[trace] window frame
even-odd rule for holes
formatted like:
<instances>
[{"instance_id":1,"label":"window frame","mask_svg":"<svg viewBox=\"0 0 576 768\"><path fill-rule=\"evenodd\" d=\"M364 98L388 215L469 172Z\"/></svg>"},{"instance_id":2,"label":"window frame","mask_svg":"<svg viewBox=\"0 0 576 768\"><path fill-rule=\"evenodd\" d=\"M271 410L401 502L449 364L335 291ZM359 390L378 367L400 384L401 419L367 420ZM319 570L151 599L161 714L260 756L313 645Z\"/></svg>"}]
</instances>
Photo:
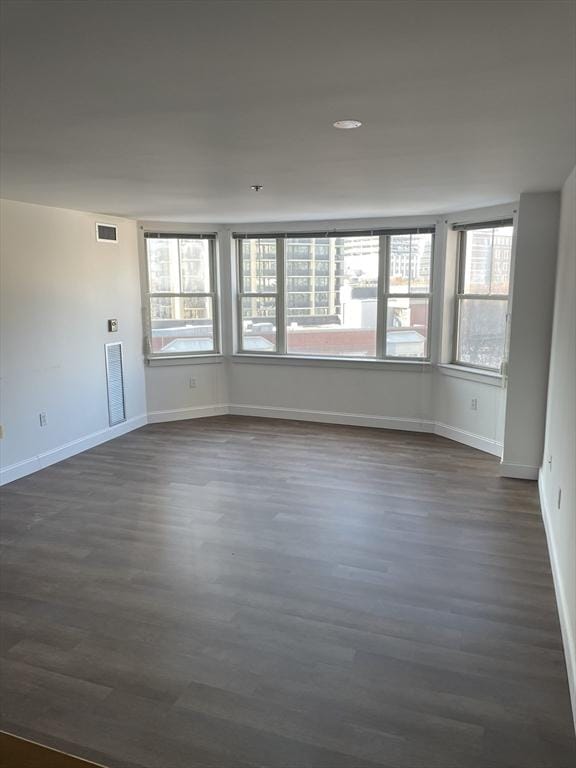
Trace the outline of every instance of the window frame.
<instances>
[{"instance_id":1,"label":"window frame","mask_svg":"<svg viewBox=\"0 0 576 768\"><path fill-rule=\"evenodd\" d=\"M236 309L237 329L235 354L242 356L255 356L267 358L284 358L305 360L350 361L369 363L430 363L432 351L431 335L432 325L434 269L436 240L436 228L431 225L424 227L414 227L409 230L365 231L292 233L288 232L279 234L256 233L249 235L234 235L236 254ZM375 356L345 356L314 354L298 354L287 352L287 341L286 285L287 281L285 251L285 242L289 239L296 239L304 236L312 238L321 237L337 238L342 237L379 236L378 261L376 345ZM431 240L429 283L427 293L389 293L390 239L393 235L414 234L430 234ZM387 355L387 315L389 298L420 298L428 300L426 348L426 356L399 356ZM244 292L242 260L242 241L249 239L272 239L276 241L276 293ZM255 297L276 298L276 349L272 351L244 349L243 341L242 299Z\"/></svg>"},{"instance_id":2,"label":"window frame","mask_svg":"<svg viewBox=\"0 0 576 768\"><path fill-rule=\"evenodd\" d=\"M237 350L238 354L261 355L267 356L274 355L279 355L281 347L280 338L282 334L282 345L284 345L285 332L281 330L280 318L284 316L284 301L282 297L282 312L280 312L280 296L284 294L285 277L284 272L284 244L279 242L279 238L264 234L253 237L239 238L235 240L237 287L236 297L237 337ZM267 292L244 291L244 285L242 265L242 244L245 240L275 240L276 244L275 258L276 262L276 292L266 291ZM242 307L244 298L275 298L275 311L276 335L275 350L271 351L243 349L243 322Z\"/></svg>"},{"instance_id":3,"label":"window frame","mask_svg":"<svg viewBox=\"0 0 576 768\"><path fill-rule=\"evenodd\" d=\"M216 233L164 232L158 232L144 231L144 250L146 285L145 305L146 331L146 356L148 360L157 360L177 358L192 358L221 356L220 316L218 282L217 247ZM213 344L211 350L188 351L182 352L153 352L152 347L152 317L151 306L152 300L158 298L206 298L210 300L212 313L212 334ZM152 292L151 287L148 251L148 241L161 239L192 240L208 241L209 275L209 283L210 291L178 292Z\"/></svg>"},{"instance_id":4,"label":"window frame","mask_svg":"<svg viewBox=\"0 0 576 768\"><path fill-rule=\"evenodd\" d=\"M431 240L430 267L428 292L411 293L409 290L402 293L390 292L391 238L395 234L385 235L384 284L384 303L382 315L382 330L383 336L380 347L383 359L414 362L431 362L431 338L433 291L435 233L431 233ZM415 356L397 356L387 355L387 321L389 300L397 298L414 299L424 299L428 300L427 316L426 355L421 357ZM382 243L379 250L382 254Z\"/></svg>"},{"instance_id":5,"label":"window frame","mask_svg":"<svg viewBox=\"0 0 576 768\"><path fill-rule=\"evenodd\" d=\"M495 222L481 222L468 225L460 229L457 247L458 251L456 275L455 298L452 349L452 364L459 367L468 368L493 374L501 375L506 359L509 316L509 308L512 271L512 253L508 278L508 292L504 294L491 294L491 287L493 268L493 261L491 257L490 272L490 281L489 292L484 294L465 293L464 287L466 264L466 239L469 232L484 229L490 229L494 230L505 226L514 228L514 223L512 219ZM461 312L462 302L466 300L500 301L506 303L506 308L504 336L504 342L500 366L495 368L457 359L460 340ZM492 251L495 245L492 241Z\"/></svg>"}]
</instances>

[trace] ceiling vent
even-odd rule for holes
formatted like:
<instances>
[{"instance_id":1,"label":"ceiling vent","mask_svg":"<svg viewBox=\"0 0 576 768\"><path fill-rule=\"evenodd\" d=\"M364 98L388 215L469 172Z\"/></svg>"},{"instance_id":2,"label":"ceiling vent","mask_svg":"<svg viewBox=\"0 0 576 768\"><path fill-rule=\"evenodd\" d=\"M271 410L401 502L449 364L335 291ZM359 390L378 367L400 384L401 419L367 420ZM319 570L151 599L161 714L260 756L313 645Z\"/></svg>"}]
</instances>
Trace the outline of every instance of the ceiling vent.
<instances>
[{"instance_id":1,"label":"ceiling vent","mask_svg":"<svg viewBox=\"0 0 576 768\"><path fill-rule=\"evenodd\" d=\"M116 225L101 223L96 223L96 238L98 242L118 243L117 229Z\"/></svg>"}]
</instances>

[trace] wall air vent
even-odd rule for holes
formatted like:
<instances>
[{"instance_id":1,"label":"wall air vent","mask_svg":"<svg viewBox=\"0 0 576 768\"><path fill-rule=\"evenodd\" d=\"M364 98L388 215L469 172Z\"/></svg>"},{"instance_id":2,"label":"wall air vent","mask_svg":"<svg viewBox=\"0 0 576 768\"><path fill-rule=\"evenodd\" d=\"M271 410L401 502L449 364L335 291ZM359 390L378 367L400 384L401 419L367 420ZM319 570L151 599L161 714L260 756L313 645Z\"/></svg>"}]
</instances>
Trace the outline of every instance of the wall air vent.
<instances>
[{"instance_id":1,"label":"wall air vent","mask_svg":"<svg viewBox=\"0 0 576 768\"><path fill-rule=\"evenodd\" d=\"M108 397L109 425L114 426L122 422L126 421L124 388L123 367L122 343L110 343L105 345L106 373Z\"/></svg>"},{"instance_id":2,"label":"wall air vent","mask_svg":"<svg viewBox=\"0 0 576 768\"><path fill-rule=\"evenodd\" d=\"M98 242L118 243L117 229L116 225L101 223L96 223L96 238Z\"/></svg>"}]
</instances>

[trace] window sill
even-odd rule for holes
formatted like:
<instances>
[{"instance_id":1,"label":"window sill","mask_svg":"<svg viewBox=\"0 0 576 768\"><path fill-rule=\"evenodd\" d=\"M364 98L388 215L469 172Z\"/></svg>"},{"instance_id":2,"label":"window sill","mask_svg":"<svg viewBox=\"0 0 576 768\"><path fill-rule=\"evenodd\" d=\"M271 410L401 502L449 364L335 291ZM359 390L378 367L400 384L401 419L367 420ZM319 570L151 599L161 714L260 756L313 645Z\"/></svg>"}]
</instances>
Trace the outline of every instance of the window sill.
<instances>
[{"instance_id":1,"label":"window sill","mask_svg":"<svg viewBox=\"0 0 576 768\"><path fill-rule=\"evenodd\" d=\"M181 365L218 364L224 362L224 356L220 354L207 354L209 355L171 356L148 357L144 359L148 367L155 367Z\"/></svg>"},{"instance_id":2,"label":"window sill","mask_svg":"<svg viewBox=\"0 0 576 768\"><path fill-rule=\"evenodd\" d=\"M500 373L482 370L470 367L453 364L438 364L437 368L440 374L485 384L498 387L502 386L502 377Z\"/></svg>"},{"instance_id":3,"label":"window sill","mask_svg":"<svg viewBox=\"0 0 576 768\"><path fill-rule=\"evenodd\" d=\"M422 372L431 370L430 361L406 360L395 361L391 360L341 357L325 357L237 353L230 357L231 361L235 363L293 366L360 369L383 369L393 371L411 371Z\"/></svg>"}]
</instances>

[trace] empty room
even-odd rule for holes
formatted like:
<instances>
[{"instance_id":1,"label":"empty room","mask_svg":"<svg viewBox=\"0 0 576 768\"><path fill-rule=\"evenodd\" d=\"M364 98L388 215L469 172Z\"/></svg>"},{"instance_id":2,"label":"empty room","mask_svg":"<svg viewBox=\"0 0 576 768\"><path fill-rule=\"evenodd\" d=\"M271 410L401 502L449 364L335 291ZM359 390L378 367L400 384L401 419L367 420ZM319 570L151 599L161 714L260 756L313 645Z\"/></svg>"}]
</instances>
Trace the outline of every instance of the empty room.
<instances>
[{"instance_id":1,"label":"empty room","mask_svg":"<svg viewBox=\"0 0 576 768\"><path fill-rule=\"evenodd\" d=\"M1 0L0 243L0 766L13 768L574 768L576 754L576 2L559 0Z\"/></svg>"}]
</instances>

